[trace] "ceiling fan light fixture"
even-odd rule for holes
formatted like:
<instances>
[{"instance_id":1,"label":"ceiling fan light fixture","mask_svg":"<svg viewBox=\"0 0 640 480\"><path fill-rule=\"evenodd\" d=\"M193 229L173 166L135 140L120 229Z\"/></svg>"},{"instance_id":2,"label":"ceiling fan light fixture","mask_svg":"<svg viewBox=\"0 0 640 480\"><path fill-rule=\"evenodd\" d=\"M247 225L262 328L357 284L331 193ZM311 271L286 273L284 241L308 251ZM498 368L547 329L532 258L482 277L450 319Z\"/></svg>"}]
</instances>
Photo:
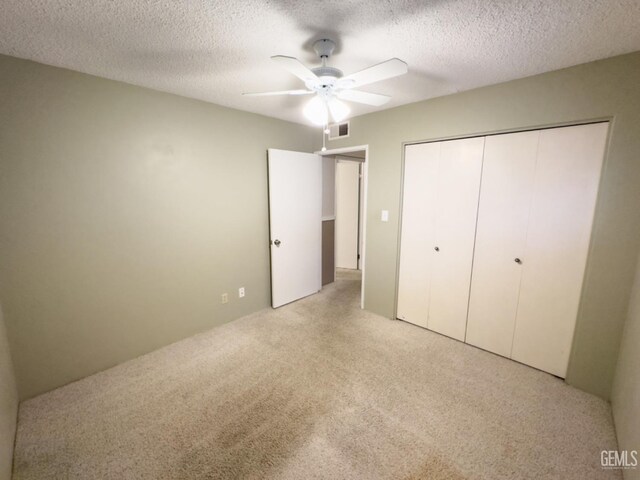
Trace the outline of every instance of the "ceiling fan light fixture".
<instances>
[{"instance_id":1,"label":"ceiling fan light fixture","mask_svg":"<svg viewBox=\"0 0 640 480\"><path fill-rule=\"evenodd\" d=\"M335 49L335 43L328 39L320 39L312 46L322 61L321 67L309 68L297 59L293 57L281 55L271 56L272 60L304 82L306 89L252 93L243 93L243 95L258 96L291 95L310 95L314 97L303 107L303 114L313 124L326 128L330 117L336 123L343 121L351 114L351 109L344 101L378 107L387 103L391 97L384 95L357 90L360 87L399 76L408 73L407 63L397 58L393 58L351 74L345 77L340 69L327 65L327 61Z\"/></svg>"},{"instance_id":2,"label":"ceiling fan light fixture","mask_svg":"<svg viewBox=\"0 0 640 480\"><path fill-rule=\"evenodd\" d=\"M334 97L329 100L328 105L329 110L332 118L334 122L338 123L345 119L350 113L350 109L348 105Z\"/></svg>"},{"instance_id":3,"label":"ceiling fan light fixture","mask_svg":"<svg viewBox=\"0 0 640 480\"><path fill-rule=\"evenodd\" d=\"M303 110L305 117L315 125L321 126L325 126L328 122L328 110L327 105L323 98L316 95L306 104Z\"/></svg>"}]
</instances>

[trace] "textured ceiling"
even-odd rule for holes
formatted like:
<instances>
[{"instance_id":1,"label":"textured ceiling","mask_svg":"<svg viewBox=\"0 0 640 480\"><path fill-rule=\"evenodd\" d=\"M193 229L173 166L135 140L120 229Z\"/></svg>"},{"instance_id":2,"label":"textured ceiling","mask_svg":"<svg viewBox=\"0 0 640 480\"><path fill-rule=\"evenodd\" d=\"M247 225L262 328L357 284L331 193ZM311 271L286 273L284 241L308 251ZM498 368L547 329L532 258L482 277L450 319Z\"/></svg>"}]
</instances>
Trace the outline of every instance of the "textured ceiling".
<instances>
[{"instance_id":1,"label":"textured ceiling","mask_svg":"<svg viewBox=\"0 0 640 480\"><path fill-rule=\"evenodd\" d=\"M302 88L302 83L268 59L275 54L294 56L313 67L318 63L311 46L316 39L328 37L339 45L329 63L347 74L396 56L409 64L409 75L361 88L393 96L386 108L621 54L640 50L640 0L455 0L399 1L237 0L233 1L193 0L1 0L0 5L0 53L15 56L292 121L305 123L300 108L306 97L241 97L242 92ZM353 105L353 115L367 113L377 108Z\"/></svg>"}]
</instances>

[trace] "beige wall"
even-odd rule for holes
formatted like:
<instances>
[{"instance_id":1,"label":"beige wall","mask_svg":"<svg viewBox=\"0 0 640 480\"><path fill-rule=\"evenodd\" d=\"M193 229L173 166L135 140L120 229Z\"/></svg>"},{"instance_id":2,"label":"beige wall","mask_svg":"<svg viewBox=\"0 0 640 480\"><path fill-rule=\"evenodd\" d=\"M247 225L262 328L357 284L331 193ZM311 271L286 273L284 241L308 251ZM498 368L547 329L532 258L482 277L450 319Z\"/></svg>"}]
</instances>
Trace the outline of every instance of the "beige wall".
<instances>
[{"instance_id":1,"label":"beige wall","mask_svg":"<svg viewBox=\"0 0 640 480\"><path fill-rule=\"evenodd\" d=\"M272 147L310 152L320 132L302 126L14 58L0 56L0 290L20 395L27 398L269 305L268 215L266 149ZM222 306L219 295L228 291L230 303ZM246 287L246 297L239 301L236 289Z\"/></svg>"},{"instance_id":2,"label":"beige wall","mask_svg":"<svg viewBox=\"0 0 640 480\"><path fill-rule=\"evenodd\" d=\"M13 452L18 406L18 399L11 357L1 307L0 308L0 480L10 480L12 471Z\"/></svg>"},{"instance_id":3,"label":"beige wall","mask_svg":"<svg viewBox=\"0 0 640 480\"><path fill-rule=\"evenodd\" d=\"M599 196L585 283L567 380L578 387L606 398L610 393L620 338L635 270L634 262L640 246L640 105L640 52L405 106L351 119L350 138L328 142L329 149L354 145L369 144L369 191L367 219L365 308L390 318L394 316L401 175L402 142L407 142L573 123L595 119L612 118L610 143ZM380 212L383 208L390 211L389 223L380 222Z\"/></svg>"},{"instance_id":4,"label":"beige wall","mask_svg":"<svg viewBox=\"0 0 640 480\"><path fill-rule=\"evenodd\" d=\"M612 406L618 442L620 450L636 450L640 453L640 261L639 261L628 315L623 334L613 387L612 400ZM636 469L623 471L625 480L640 480L640 464Z\"/></svg>"},{"instance_id":5,"label":"beige wall","mask_svg":"<svg viewBox=\"0 0 640 480\"><path fill-rule=\"evenodd\" d=\"M317 130L9 57L0 57L0 259L0 289L21 397L26 398L268 305L269 295L265 150L269 147L310 151L319 138ZM640 246L640 100L640 52L354 118L350 138L329 143L328 148L369 144L369 177L366 308L391 318L394 314L402 142L565 124L593 119L612 118L611 140L599 197L586 279L567 381L604 397L609 395L635 268L632 261ZM240 302L234 295L240 285L247 287L247 297ZM379 222L381 209L391 210L389 223ZM221 292L229 292L231 304L218 303Z\"/></svg>"}]
</instances>

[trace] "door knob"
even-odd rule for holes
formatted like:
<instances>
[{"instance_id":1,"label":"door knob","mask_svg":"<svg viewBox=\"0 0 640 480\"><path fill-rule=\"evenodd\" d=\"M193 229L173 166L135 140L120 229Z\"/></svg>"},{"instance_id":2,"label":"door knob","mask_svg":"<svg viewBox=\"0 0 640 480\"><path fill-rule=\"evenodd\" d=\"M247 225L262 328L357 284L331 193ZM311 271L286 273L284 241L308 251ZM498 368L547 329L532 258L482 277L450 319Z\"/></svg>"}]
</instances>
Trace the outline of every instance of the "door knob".
<instances>
[{"instance_id":1,"label":"door knob","mask_svg":"<svg viewBox=\"0 0 640 480\"><path fill-rule=\"evenodd\" d=\"M437 246L433 249L437 252L440 250L438 246Z\"/></svg>"},{"instance_id":2,"label":"door knob","mask_svg":"<svg viewBox=\"0 0 640 480\"><path fill-rule=\"evenodd\" d=\"M522 262L520 258L516 258L514 259L515 263L521 264Z\"/></svg>"},{"instance_id":3,"label":"door knob","mask_svg":"<svg viewBox=\"0 0 640 480\"><path fill-rule=\"evenodd\" d=\"M274 242L275 246L278 247L280 246L281 242L279 239L276 239Z\"/></svg>"}]
</instances>

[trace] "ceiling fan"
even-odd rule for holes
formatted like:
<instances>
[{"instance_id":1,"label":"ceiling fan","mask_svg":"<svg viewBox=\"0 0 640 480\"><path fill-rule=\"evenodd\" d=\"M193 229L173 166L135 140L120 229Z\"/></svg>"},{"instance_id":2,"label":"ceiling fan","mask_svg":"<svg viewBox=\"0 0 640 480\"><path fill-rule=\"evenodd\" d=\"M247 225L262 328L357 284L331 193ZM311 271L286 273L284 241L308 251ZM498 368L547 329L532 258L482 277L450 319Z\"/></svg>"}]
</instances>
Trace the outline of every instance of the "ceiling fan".
<instances>
[{"instance_id":1,"label":"ceiling fan","mask_svg":"<svg viewBox=\"0 0 640 480\"><path fill-rule=\"evenodd\" d=\"M407 64L400 59L394 58L344 77L342 70L327 65L327 61L335 48L335 43L328 39L321 39L314 43L313 48L319 56L322 62L322 66L310 69L294 57L278 55L270 57L274 61L304 82L306 89L242 94L249 96L300 95L315 95L305 106L303 112L308 119L314 124L325 127L328 123L330 114L334 122L339 122L346 118L350 111L349 106L340 100L374 106L381 106L390 100L390 96L355 90L359 87L401 75L407 73L408 69Z\"/></svg>"}]
</instances>

